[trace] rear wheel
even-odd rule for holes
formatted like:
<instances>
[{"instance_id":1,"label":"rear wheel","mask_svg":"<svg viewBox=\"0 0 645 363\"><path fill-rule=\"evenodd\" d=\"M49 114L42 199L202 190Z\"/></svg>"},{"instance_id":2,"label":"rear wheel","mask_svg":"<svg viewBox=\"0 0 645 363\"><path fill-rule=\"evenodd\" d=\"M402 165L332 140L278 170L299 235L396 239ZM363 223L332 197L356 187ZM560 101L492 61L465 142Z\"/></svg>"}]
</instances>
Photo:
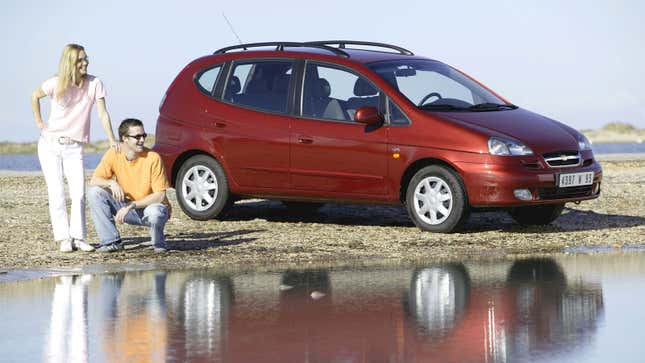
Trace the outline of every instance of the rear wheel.
<instances>
[{"instance_id":1,"label":"rear wheel","mask_svg":"<svg viewBox=\"0 0 645 363\"><path fill-rule=\"evenodd\" d=\"M232 199L229 193L227 179L223 169L219 163L211 157L206 155L197 155L188 159L180 168L175 182L178 202L183 211L190 217L197 220L206 220L223 216L232 203Z\"/></svg>"},{"instance_id":2,"label":"rear wheel","mask_svg":"<svg viewBox=\"0 0 645 363\"><path fill-rule=\"evenodd\" d=\"M432 165L420 169L412 178L407 189L406 198L407 212L416 226L425 231L448 233L458 229L468 217L469 208L463 185L459 176L453 170L437 165Z\"/></svg>"},{"instance_id":3,"label":"rear wheel","mask_svg":"<svg viewBox=\"0 0 645 363\"><path fill-rule=\"evenodd\" d=\"M509 213L514 220L522 225L545 225L549 224L559 217L564 208L564 204L553 204L551 205L545 205L521 207L514 208L509 211Z\"/></svg>"}]
</instances>

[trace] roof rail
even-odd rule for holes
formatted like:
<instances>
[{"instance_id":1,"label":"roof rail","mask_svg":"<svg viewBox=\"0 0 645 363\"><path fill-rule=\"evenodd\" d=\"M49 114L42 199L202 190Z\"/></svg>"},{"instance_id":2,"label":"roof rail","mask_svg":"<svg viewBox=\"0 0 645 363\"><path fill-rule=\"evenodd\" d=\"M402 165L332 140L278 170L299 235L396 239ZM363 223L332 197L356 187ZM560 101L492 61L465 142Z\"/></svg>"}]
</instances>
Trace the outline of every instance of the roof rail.
<instances>
[{"instance_id":1,"label":"roof rail","mask_svg":"<svg viewBox=\"0 0 645 363\"><path fill-rule=\"evenodd\" d=\"M251 48L272 46L276 46L276 51L284 51L284 47L304 47L324 49L337 55L345 58L349 58L349 54L338 48L326 45L326 44L315 42L263 42L259 43L255 43L241 44L233 46L222 48L214 52L214 54L220 54L225 53L232 50L240 49L247 50Z\"/></svg>"},{"instance_id":2,"label":"roof rail","mask_svg":"<svg viewBox=\"0 0 645 363\"><path fill-rule=\"evenodd\" d=\"M414 53L404 48L397 46L384 43L371 42L367 41L336 40L331 40L327 41L317 41L307 42L307 44L322 45L328 46L337 44L339 49L345 49L347 45L364 45L368 46L384 48L394 50L401 54L406 55L414 55Z\"/></svg>"}]
</instances>

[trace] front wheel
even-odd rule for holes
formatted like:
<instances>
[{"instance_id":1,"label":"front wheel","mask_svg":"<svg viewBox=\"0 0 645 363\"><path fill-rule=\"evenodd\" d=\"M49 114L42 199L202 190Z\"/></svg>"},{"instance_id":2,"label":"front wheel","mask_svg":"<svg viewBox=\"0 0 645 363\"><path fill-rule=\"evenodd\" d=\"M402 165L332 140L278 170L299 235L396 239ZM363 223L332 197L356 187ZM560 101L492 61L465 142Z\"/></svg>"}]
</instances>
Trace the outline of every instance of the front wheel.
<instances>
[{"instance_id":1,"label":"front wheel","mask_svg":"<svg viewBox=\"0 0 645 363\"><path fill-rule=\"evenodd\" d=\"M220 164L210 156L204 155L197 155L186 160L179 170L175 184L176 185L177 199L179 204L182 209L190 218L198 220L206 220L223 216L227 209L231 206L232 202L228 187L228 182L224 171Z\"/></svg>"},{"instance_id":2,"label":"front wheel","mask_svg":"<svg viewBox=\"0 0 645 363\"><path fill-rule=\"evenodd\" d=\"M416 226L425 231L448 233L458 229L468 217L469 207L463 185L459 176L453 170L437 165L432 165L420 169L412 178L407 189L406 198L407 212Z\"/></svg>"},{"instance_id":3,"label":"front wheel","mask_svg":"<svg viewBox=\"0 0 645 363\"><path fill-rule=\"evenodd\" d=\"M535 206L517 207L510 210L509 213L514 220L520 224L528 226L533 225L545 225L549 224L559 217L564 208L564 204L552 204L550 205L541 205Z\"/></svg>"}]
</instances>

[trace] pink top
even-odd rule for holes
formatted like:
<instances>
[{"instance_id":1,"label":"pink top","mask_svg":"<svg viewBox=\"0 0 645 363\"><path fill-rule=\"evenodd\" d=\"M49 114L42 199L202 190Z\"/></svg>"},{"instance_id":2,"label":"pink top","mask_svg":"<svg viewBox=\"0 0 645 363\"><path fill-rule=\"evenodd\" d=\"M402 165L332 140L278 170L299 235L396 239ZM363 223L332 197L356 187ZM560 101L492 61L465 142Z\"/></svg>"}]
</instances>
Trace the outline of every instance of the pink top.
<instances>
[{"instance_id":1,"label":"pink top","mask_svg":"<svg viewBox=\"0 0 645 363\"><path fill-rule=\"evenodd\" d=\"M54 98L54 94L58 78L57 75L43 82L41 87L44 93L52 99L49 119L46 133L53 136L66 136L78 142L87 143L89 139L91 109L95 101L106 96L106 92L101 81L97 78L88 74L84 80L81 88L73 86L69 87L60 101L58 101Z\"/></svg>"}]
</instances>

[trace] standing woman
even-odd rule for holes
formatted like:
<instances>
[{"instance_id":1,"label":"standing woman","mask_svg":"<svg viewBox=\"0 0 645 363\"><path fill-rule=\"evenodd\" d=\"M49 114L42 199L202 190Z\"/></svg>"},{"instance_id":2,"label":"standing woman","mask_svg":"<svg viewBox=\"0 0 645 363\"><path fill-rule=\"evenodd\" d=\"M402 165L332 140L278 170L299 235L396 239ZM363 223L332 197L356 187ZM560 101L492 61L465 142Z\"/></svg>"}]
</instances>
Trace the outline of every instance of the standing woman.
<instances>
[{"instance_id":1,"label":"standing woman","mask_svg":"<svg viewBox=\"0 0 645 363\"><path fill-rule=\"evenodd\" d=\"M77 249L85 251L94 251L93 247L85 242L85 178L83 164L83 144L89 141L91 106L96 102L100 119L111 146L119 150L119 146L114 137L110 119L105 103L106 93L100 80L87 73L88 58L83 47L76 44L68 44L63 50L57 75L45 81L32 93L31 104L36 124L40 130L40 138L38 144L38 155L48 190L50 216L55 240L60 244L60 252L70 252ZM51 108L48 122L44 123L41 114L40 99L46 96L51 97ZM67 207L63 178L67 179L71 203L71 215L68 224Z\"/></svg>"}]
</instances>

